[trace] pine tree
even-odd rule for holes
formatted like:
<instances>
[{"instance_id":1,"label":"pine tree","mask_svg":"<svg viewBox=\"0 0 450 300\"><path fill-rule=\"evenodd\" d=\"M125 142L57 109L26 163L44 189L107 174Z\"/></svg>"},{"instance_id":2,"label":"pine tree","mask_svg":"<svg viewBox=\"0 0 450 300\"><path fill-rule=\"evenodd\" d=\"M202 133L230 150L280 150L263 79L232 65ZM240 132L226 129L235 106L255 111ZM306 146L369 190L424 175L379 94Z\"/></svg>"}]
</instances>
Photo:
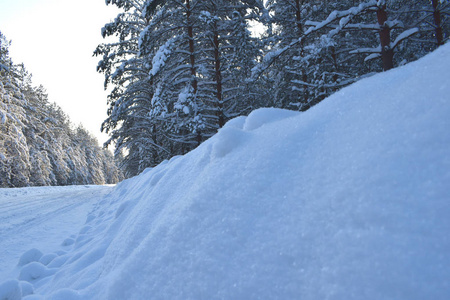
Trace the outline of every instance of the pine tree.
<instances>
[{"instance_id":1,"label":"pine tree","mask_svg":"<svg viewBox=\"0 0 450 300\"><path fill-rule=\"evenodd\" d=\"M199 42L199 18L201 1L195 0L186 0L182 1L165 1L151 10L148 5L146 17L152 20L142 34L141 52L152 61L152 67L150 71L151 79L155 87L155 92L151 101L152 105L151 118L163 123L154 125L161 128L168 139L171 155L184 153L190 150L201 142L205 133L205 119L201 113L203 109L203 103L200 98L198 73L200 69L199 56L199 49L195 47Z\"/></svg>"},{"instance_id":2,"label":"pine tree","mask_svg":"<svg viewBox=\"0 0 450 300\"><path fill-rule=\"evenodd\" d=\"M245 18L253 18L263 7L259 1L252 1L252 5L244 1L196 1L175 2L166 1L155 16L167 14L173 18L165 17L166 24L158 28L166 28L169 35L165 36L157 31L148 29L144 33L144 37L157 35L160 40L158 49L154 56L152 74L158 89L153 102L167 121L170 137L175 141L187 144L188 150L213 134L230 118L241 113L236 110L246 106L238 102L243 100L235 96L244 90L245 75L253 65L260 50L255 47L248 31L248 24ZM148 42L142 44L144 48L154 44ZM157 41L157 38L146 38L145 41Z\"/></svg>"},{"instance_id":3,"label":"pine tree","mask_svg":"<svg viewBox=\"0 0 450 300\"><path fill-rule=\"evenodd\" d=\"M31 85L31 74L27 81L27 84L22 87L28 104L25 107L27 118L25 121L25 129L24 131L29 149L29 154L31 162L30 179L31 185L42 186L55 185L57 184L55 174L54 175L50 157L50 149L48 141L52 140L52 134L51 129L54 125L50 121L48 113L48 102L47 95L43 87L33 88Z\"/></svg>"},{"instance_id":4,"label":"pine tree","mask_svg":"<svg viewBox=\"0 0 450 300\"><path fill-rule=\"evenodd\" d=\"M362 1L354 7L354 1L325 2L291 0L287 1L272 0L268 2L272 18L268 39L270 48L262 61L253 71L253 78L264 77L273 78L274 93L279 107L286 107L290 104L297 105L300 110L307 109L321 100L331 93L374 71L388 70L398 64L403 53L401 44L419 32L417 27L406 27L398 17L390 18L391 9L398 6L397 1L371 0ZM299 103L292 103L292 98L297 99ZM375 64L376 59L380 59L381 64Z\"/></svg>"},{"instance_id":5,"label":"pine tree","mask_svg":"<svg viewBox=\"0 0 450 300\"><path fill-rule=\"evenodd\" d=\"M14 67L9 55L9 43L1 32L0 35L0 111L0 186L5 187L9 187L28 186L30 178L30 160L28 147L24 133L26 116L23 108L26 104L26 100L20 90L18 81L19 75Z\"/></svg>"},{"instance_id":6,"label":"pine tree","mask_svg":"<svg viewBox=\"0 0 450 300\"><path fill-rule=\"evenodd\" d=\"M123 150L128 154L124 157L125 164L129 165L128 176L136 175L145 168L151 165L153 161L159 161L165 158L163 148L160 144L161 137L155 138L155 129L160 126L160 122L151 117L152 107L150 102L154 93L154 86L149 76L151 65L146 56L141 55L139 46L142 41L140 36L145 27L149 25L150 18L143 17L145 1L108 1L107 4L113 4L124 10L116 18L113 22L106 24L102 31L104 37L118 36L120 40L99 45L93 54L103 56L98 66L98 71L105 74L105 88L112 84L112 90L108 97L109 106L107 119L103 122L102 130L110 134L110 138L104 145L115 143L116 147L116 154ZM141 147L139 154L125 149L131 149L138 140L147 142L145 147ZM140 159L134 159L134 155L142 155L148 158L145 163L139 163ZM153 5L159 1L152 1Z\"/></svg>"},{"instance_id":7,"label":"pine tree","mask_svg":"<svg viewBox=\"0 0 450 300\"><path fill-rule=\"evenodd\" d=\"M18 187L40 185L97 184L105 183L106 177L110 180L120 179L121 175L110 156L97 146L96 141L84 130L78 130L79 134L74 131L66 114L55 104L49 104L44 87L33 87L31 77L23 64L15 65L9 57L8 51L9 43L0 32L0 161L0 187ZM106 171L110 171L114 173L106 176ZM81 148L80 141L86 146Z\"/></svg>"},{"instance_id":8,"label":"pine tree","mask_svg":"<svg viewBox=\"0 0 450 300\"><path fill-rule=\"evenodd\" d=\"M215 0L205 2L200 18L202 22L201 52L202 68L203 72L202 77L208 79L201 83L207 87L207 91L203 96L206 107L207 123L213 134L230 118L250 112L255 99L256 91L245 82L250 76L253 68L260 53L259 45L255 37L251 37L248 21L259 21L264 9L262 3L257 1L233 1Z\"/></svg>"},{"instance_id":9,"label":"pine tree","mask_svg":"<svg viewBox=\"0 0 450 300\"><path fill-rule=\"evenodd\" d=\"M272 0L267 2L271 18L265 39L267 52L261 64L254 69L254 78L259 76L271 82L270 94L274 95L272 106L295 109L305 110L317 103L336 90L354 81L351 75L352 71L346 62L346 53L337 46L342 40L342 34L338 32L331 36L325 36L318 30L311 30L311 20L326 18L333 11L344 8L344 1L338 2L298 0L279 1Z\"/></svg>"},{"instance_id":10,"label":"pine tree","mask_svg":"<svg viewBox=\"0 0 450 300\"><path fill-rule=\"evenodd\" d=\"M139 46L137 53L129 53L119 68L109 57L117 58L121 53L118 48L102 45L97 49L96 54L103 53L104 58L99 65L99 70L105 73L107 81L116 85L110 96L109 118L104 122L104 128L111 133L110 141L116 142L116 154L125 151L124 163L128 176L138 174L146 167L155 165L163 160L175 155L186 153L214 134L229 118L249 112L256 93L245 83L245 79L254 65L260 50L248 30L248 21L255 18L265 9L260 1L250 1L186 0L180 1L169 0L140 2L129 9L129 14L141 16L145 25L137 39L123 39L128 36L122 33L128 25L114 26L108 25L104 28L114 28L114 33L118 33L126 47ZM139 61L143 67L140 73L127 72L127 81L115 82L109 80L118 72L127 68L123 64Z\"/></svg>"},{"instance_id":11,"label":"pine tree","mask_svg":"<svg viewBox=\"0 0 450 300\"><path fill-rule=\"evenodd\" d=\"M419 28L418 34L411 38L408 42L407 46L402 49L406 58L409 61L417 59L432 51L441 45L443 45L448 38L450 31L449 17L450 13L450 1L446 0L418 0L413 2L407 1L398 1L396 10L405 24L405 26L410 28L415 27Z\"/></svg>"}]
</instances>

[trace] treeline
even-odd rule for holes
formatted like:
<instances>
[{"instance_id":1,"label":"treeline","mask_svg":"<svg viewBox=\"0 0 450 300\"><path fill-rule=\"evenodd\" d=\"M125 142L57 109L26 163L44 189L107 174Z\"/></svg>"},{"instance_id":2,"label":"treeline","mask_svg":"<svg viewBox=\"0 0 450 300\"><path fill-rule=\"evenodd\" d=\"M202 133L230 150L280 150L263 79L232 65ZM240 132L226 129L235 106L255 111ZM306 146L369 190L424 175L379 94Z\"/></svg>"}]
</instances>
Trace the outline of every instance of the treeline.
<instances>
[{"instance_id":1,"label":"treeline","mask_svg":"<svg viewBox=\"0 0 450 300\"><path fill-rule=\"evenodd\" d=\"M46 92L42 86L38 87L32 86L31 77L22 64L15 65L9 56L9 42L0 31L0 187L13 187L63 185L96 184L115 183L122 179L121 171L117 167L113 156L110 152L99 147L96 139L80 126L74 129L68 117L55 103L49 103Z\"/></svg>"},{"instance_id":2,"label":"treeline","mask_svg":"<svg viewBox=\"0 0 450 300\"><path fill-rule=\"evenodd\" d=\"M416 60L444 43L448 39L450 3L446 0L343 0L337 1L321 0L106 0L107 5L114 5L121 9L115 20L105 25L102 31L103 37L109 37L108 42L98 46L94 53L101 57L97 70L105 75L105 88L110 87L108 116L101 129L111 134L108 144L116 144L116 154L124 154L123 166L127 176L131 176L172 156L186 153L214 134L229 119L239 115L245 115L257 108L269 106L305 111L339 89L367 76Z\"/></svg>"}]
</instances>

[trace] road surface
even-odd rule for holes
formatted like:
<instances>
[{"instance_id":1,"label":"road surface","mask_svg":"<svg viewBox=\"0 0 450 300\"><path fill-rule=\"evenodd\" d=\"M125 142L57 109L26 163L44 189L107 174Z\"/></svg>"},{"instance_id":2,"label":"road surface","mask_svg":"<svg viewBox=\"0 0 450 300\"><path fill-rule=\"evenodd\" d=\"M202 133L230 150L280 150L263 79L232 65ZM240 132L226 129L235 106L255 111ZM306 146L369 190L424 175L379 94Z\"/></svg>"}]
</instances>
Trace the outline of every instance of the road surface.
<instances>
[{"instance_id":1,"label":"road surface","mask_svg":"<svg viewBox=\"0 0 450 300\"><path fill-rule=\"evenodd\" d=\"M41 187L10 189L0 189L0 283L7 279L16 278L18 270L17 263L21 255L26 251L32 248L36 248L44 253L52 252L58 249L64 250L62 243L66 238L76 234L85 222L87 214L92 210L93 204L112 191L113 186L69 186L65 187Z\"/></svg>"}]
</instances>

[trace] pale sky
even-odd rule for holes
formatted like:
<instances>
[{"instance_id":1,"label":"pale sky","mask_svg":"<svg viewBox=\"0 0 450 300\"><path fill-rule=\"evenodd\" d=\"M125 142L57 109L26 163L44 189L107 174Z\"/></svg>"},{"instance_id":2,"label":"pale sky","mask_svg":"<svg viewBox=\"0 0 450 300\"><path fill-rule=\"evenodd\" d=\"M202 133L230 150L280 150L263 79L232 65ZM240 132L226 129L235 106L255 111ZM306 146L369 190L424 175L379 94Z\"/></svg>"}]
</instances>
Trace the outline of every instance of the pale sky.
<instances>
[{"instance_id":1,"label":"pale sky","mask_svg":"<svg viewBox=\"0 0 450 300\"><path fill-rule=\"evenodd\" d=\"M103 25L113 19L119 12L113 7L106 5L104 0L0 0L0 30L12 44L10 48L10 55L15 63L24 63L28 71L33 74L33 85L42 84L47 90L50 102L56 102L69 116L74 125L81 123L97 138L101 144L107 139L107 135L99 133L102 121L106 118L106 93L103 89L103 75L96 72L96 68L99 58L91 56L97 45L103 41L100 33Z\"/></svg>"}]
</instances>

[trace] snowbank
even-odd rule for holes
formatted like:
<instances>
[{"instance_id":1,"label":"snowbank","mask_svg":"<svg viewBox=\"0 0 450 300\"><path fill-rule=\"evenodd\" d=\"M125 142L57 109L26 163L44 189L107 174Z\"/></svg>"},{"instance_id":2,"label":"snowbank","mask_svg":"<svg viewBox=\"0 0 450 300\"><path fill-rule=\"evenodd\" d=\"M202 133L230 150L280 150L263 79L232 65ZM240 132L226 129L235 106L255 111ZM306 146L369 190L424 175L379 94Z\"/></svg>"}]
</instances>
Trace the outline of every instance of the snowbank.
<instances>
[{"instance_id":1,"label":"snowbank","mask_svg":"<svg viewBox=\"0 0 450 300\"><path fill-rule=\"evenodd\" d=\"M0 286L0 300L7 293L19 299L21 284L27 282L33 285L34 293L24 299L339 299L418 299L449 299L450 295L450 100L450 45L446 45L430 55L414 63L361 81L337 93L305 113L296 113L273 109L264 109L231 121L215 136L187 155L175 158L118 185L113 193L98 203L68 251L24 266L19 281L11 280Z\"/></svg>"}]
</instances>

